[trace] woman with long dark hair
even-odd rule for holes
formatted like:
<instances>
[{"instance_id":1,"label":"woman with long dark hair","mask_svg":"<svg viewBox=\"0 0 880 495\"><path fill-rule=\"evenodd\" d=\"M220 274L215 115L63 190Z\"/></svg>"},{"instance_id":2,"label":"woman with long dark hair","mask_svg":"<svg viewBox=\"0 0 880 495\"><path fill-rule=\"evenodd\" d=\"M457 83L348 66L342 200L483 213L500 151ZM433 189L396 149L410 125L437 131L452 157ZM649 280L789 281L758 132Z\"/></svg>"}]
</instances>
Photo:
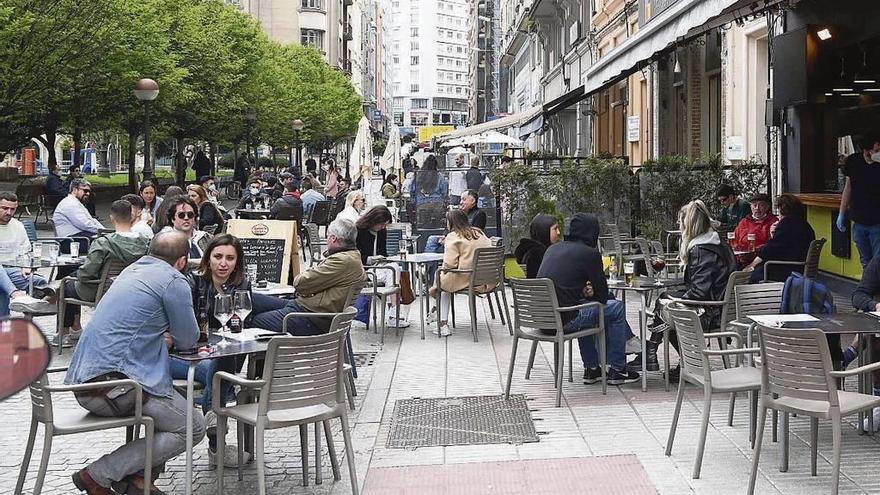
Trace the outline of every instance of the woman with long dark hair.
<instances>
[{"instance_id":1,"label":"woman with long dark hair","mask_svg":"<svg viewBox=\"0 0 880 495\"><path fill-rule=\"evenodd\" d=\"M387 199L395 199L401 197L401 192L399 186L398 175L391 173L385 177L383 185L381 189L382 196Z\"/></svg>"},{"instance_id":2,"label":"woman with long dark hair","mask_svg":"<svg viewBox=\"0 0 880 495\"><path fill-rule=\"evenodd\" d=\"M557 218L551 215L545 214L538 214L533 219L530 225L530 237L521 239L520 243L515 250L515 255L518 263L526 265L526 278L532 278L537 277L538 270L543 259L545 251L553 244L557 242L561 237L560 231Z\"/></svg>"},{"instance_id":3,"label":"woman with long dark hair","mask_svg":"<svg viewBox=\"0 0 880 495\"><path fill-rule=\"evenodd\" d=\"M154 183L148 180L142 182L139 187L139 195L144 201L145 205L143 210L149 213L150 219L146 220L148 224L152 224L157 215L157 211L163 200L158 195L157 189Z\"/></svg>"},{"instance_id":4,"label":"woman with long dark hair","mask_svg":"<svg viewBox=\"0 0 880 495\"><path fill-rule=\"evenodd\" d=\"M357 232L356 245L361 255L361 260L364 266L371 266L381 262L383 257L388 256L386 245L387 241L387 228L392 222L392 216L389 209L383 205L378 205L366 211L356 222ZM399 279L399 267L395 264L387 264L393 271L385 269L375 270L376 282L384 286L394 285ZM411 324L403 318L399 319L388 311L387 326L394 328L406 328ZM397 295L388 298L389 306L394 306L397 302Z\"/></svg>"}]
</instances>

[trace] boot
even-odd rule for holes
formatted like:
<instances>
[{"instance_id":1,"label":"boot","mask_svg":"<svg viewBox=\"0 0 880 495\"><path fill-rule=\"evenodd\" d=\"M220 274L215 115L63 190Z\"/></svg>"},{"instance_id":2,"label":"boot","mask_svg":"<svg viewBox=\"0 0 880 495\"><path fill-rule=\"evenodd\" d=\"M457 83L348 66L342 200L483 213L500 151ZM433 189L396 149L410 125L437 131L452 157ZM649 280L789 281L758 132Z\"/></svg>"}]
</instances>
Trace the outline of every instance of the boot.
<instances>
[{"instance_id":1,"label":"boot","mask_svg":"<svg viewBox=\"0 0 880 495\"><path fill-rule=\"evenodd\" d=\"M659 371L659 364L657 356L657 351L663 338L663 332L654 332L646 343L646 371ZM639 353L634 359L627 364L627 369L637 371L641 371L642 365L642 357Z\"/></svg>"}]
</instances>

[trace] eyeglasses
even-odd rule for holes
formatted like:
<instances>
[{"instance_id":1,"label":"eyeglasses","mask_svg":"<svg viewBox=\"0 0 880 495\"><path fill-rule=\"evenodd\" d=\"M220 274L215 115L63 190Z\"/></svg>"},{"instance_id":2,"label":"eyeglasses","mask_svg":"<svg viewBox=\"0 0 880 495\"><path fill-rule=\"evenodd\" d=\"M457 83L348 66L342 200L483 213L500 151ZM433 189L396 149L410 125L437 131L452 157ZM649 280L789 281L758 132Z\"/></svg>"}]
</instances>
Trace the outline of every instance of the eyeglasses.
<instances>
[{"instance_id":1,"label":"eyeglasses","mask_svg":"<svg viewBox=\"0 0 880 495\"><path fill-rule=\"evenodd\" d=\"M89 188L78 188L82 191L86 193L90 193L91 191L91 189Z\"/></svg>"},{"instance_id":2,"label":"eyeglasses","mask_svg":"<svg viewBox=\"0 0 880 495\"><path fill-rule=\"evenodd\" d=\"M196 216L194 212L190 211L185 211L187 212L179 212L176 214L177 218L182 220L187 219L192 219Z\"/></svg>"}]
</instances>

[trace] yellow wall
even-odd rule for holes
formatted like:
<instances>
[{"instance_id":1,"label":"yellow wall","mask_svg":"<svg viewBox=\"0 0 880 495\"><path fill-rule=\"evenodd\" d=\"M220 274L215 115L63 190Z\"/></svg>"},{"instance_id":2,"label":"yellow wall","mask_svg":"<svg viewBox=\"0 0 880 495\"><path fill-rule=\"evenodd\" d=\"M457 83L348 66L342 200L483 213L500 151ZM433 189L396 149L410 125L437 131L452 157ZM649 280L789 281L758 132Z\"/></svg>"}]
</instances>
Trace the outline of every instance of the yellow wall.
<instances>
[{"instance_id":1,"label":"yellow wall","mask_svg":"<svg viewBox=\"0 0 880 495\"><path fill-rule=\"evenodd\" d=\"M807 209L807 220L813 228L817 238L825 238L829 241L825 243L820 260L819 268L823 271L857 280L861 279L862 271L857 248L851 240L850 259L842 258L835 256L831 253L831 243L832 209L824 207L809 205Z\"/></svg>"}]
</instances>

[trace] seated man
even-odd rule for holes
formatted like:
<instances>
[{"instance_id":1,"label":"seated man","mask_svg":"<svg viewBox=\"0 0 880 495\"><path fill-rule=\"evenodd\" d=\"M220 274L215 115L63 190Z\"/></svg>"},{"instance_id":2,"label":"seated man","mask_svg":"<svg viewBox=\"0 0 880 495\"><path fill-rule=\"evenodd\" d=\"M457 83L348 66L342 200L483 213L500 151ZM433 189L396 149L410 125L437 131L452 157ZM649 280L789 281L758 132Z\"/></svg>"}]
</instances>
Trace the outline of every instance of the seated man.
<instances>
[{"instance_id":1,"label":"seated man","mask_svg":"<svg viewBox=\"0 0 880 495\"><path fill-rule=\"evenodd\" d=\"M193 404L188 404L184 396L174 391L168 365L168 348L172 345L183 350L197 346L199 331L194 312L190 287L181 271L186 266L189 243L185 235L178 233L160 233L152 240L148 254L123 271L99 303L72 358L65 381L68 385L128 378L140 384L144 391L143 415L151 417L154 423L152 454L153 465L158 466L184 452L186 445L186 414ZM151 480L145 480L140 472L144 468L145 438L141 437L100 458L85 468L73 474L73 482L78 489L92 495L106 495L142 489ZM135 395L132 389L115 387L108 389L83 391L75 394L81 406L98 416L109 417L128 416L133 412ZM193 443L197 444L205 437L204 415L193 411ZM153 494L163 493L153 487Z\"/></svg>"},{"instance_id":2,"label":"seated man","mask_svg":"<svg viewBox=\"0 0 880 495\"><path fill-rule=\"evenodd\" d=\"M18 205L18 199L15 193L3 190L0 194L0 264L13 262L18 256L30 253L31 249L31 244L23 224L18 220L14 218ZM25 298L12 308L17 311L40 312L51 312L54 305L55 291L51 289L46 279L38 274L33 274L33 280L34 296L39 300L46 298L52 299L51 303L44 301L37 301ZM30 270L13 267L6 267L4 271L16 289L22 291L27 291L30 286Z\"/></svg>"},{"instance_id":3,"label":"seated man","mask_svg":"<svg viewBox=\"0 0 880 495\"><path fill-rule=\"evenodd\" d=\"M633 382L639 379L639 373L627 369L626 356L626 343L632 332L626 319L625 308L621 302L610 298L600 253L594 246L598 243L599 223L595 216L579 213L572 216L569 234L561 241L548 247L538 272L538 278L549 278L554 282L559 305L563 307L577 305L587 301L596 301L605 305L604 311L606 347L610 369L607 379L607 384L616 385ZM590 384L599 381L601 377L597 347L593 335L577 339L584 366L584 382ZM587 328L595 327L598 323L598 308L588 307L576 312L567 312L562 315L565 333L571 333Z\"/></svg>"},{"instance_id":4,"label":"seated man","mask_svg":"<svg viewBox=\"0 0 880 495\"><path fill-rule=\"evenodd\" d=\"M283 317L291 312L338 313L344 310L349 290L352 285L363 280L365 276L360 253L356 247L357 229L353 222L346 220L334 220L328 228L327 243L328 254L322 262L297 276L293 283L297 293L297 298L287 301L279 299L259 298L260 313L255 315L251 323L253 327L262 328L280 332L283 328ZM330 318L313 318L297 317L289 320L288 333L300 336L325 333L329 330ZM255 314L257 311L257 298L255 298Z\"/></svg>"},{"instance_id":5,"label":"seated man","mask_svg":"<svg viewBox=\"0 0 880 495\"><path fill-rule=\"evenodd\" d=\"M753 270L750 279L750 283L758 283L764 280L764 263L768 261L786 261L803 262L806 258L811 243L815 238L815 232L807 221L805 208L798 198L790 194L782 194L777 199L778 210L780 215L777 223L771 227L771 237L765 245L758 251L758 255L745 270ZM795 271L802 271L803 266L781 265L771 265L768 270L768 280L783 282Z\"/></svg>"},{"instance_id":6,"label":"seated man","mask_svg":"<svg viewBox=\"0 0 880 495\"><path fill-rule=\"evenodd\" d=\"M52 217L57 237L82 237L93 238L104 226L90 214L85 205L88 201L91 193L91 184L83 179L73 179L70 184L69 194L58 204Z\"/></svg>"},{"instance_id":7,"label":"seated man","mask_svg":"<svg viewBox=\"0 0 880 495\"><path fill-rule=\"evenodd\" d=\"M479 229L485 231L487 220L486 213L479 208L477 204L478 200L478 195L476 190L469 189L462 192L459 206L461 210L467 214L470 225Z\"/></svg>"},{"instance_id":8,"label":"seated man","mask_svg":"<svg viewBox=\"0 0 880 495\"><path fill-rule=\"evenodd\" d=\"M318 201L325 201L326 199L323 194L322 194L313 188L313 183L309 180L302 180L302 193L300 197L304 208L304 217L308 219L313 208Z\"/></svg>"},{"instance_id":9,"label":"seated man","mask_svg":"<svg viewBox=\"0 0 880 495\"><path fill-rule=\"evenodd\" d=\"M167 223L161 232L177 231L185 234L190 241L189 258L201 260L205 248L211 237L208 233L197 229L198 219L198 208L192 200L186 196L176 196L167 200L166 221Z\"/></svg>"},{"instance_id":10,"label":"seated man","mask_svg":"<svg viewBox=\"0 0 880 495\"><path fill-rule=\"evenodd\" d=\"M75 280L65 280L64 297L86 301L95 301L103 269L110 260L120 261L128 265L139 259L147 253L149 240L139 234L132 231L132 207L128 201L118 200L111 205L110 218L116 231L98 238L90 246L85 263L78 269ZM82 329L80 322L81 306L67 303L63 317L63 327L68 330L66 336L71 342L79 340Z\"/></svg>"},{"instance_id":11,"label":"seated man","mask_svg":"<svg viewBox=\"0 0 880 495\"><path fill-rule=\"evenodd\" d=\"M126 194L120 199L131 203L131 212L133 224L131 228L131 231L149 239L153 239L154 233L151 227L144 218L150 214L144 211L145 205L145 201L139 195L133 194Z\"/></svg>"},{"instance_id":12,"label":"seated man","mask_svg":"<svg viewBox=\"0 0 880 495\"><path fill-rule=\"evenodd\" d=\"M280 217L284 219L294 219L301 223L303 216L303 204L299 197L299 191L290 180L285 187L286 191L283 196L276 200L270 209L269 218L274 219Z\"/></svg>"},{"instance_id":13,"label":"seated man","mask_svg":"<svg viewBox=\"0 0 880 495\"><path fill-rule=\"evenodd\" d=\"M778 218L770 212L771 202L769 196L765 194L757 194L752 198L750 206L751 210L751 214L742 219L737 226L735 230L735 246L732 247L738 251L744 251L755 252L764 246L770 238L770 229L773 224L777 222ZM749 240L749 235L754 235L754 241Z\"/></svg>"},{"instance_id":14,"label":"seated man","mask_svg":"<svg viewBox=\"0 0 880 495\"><path fill-rule=\"evenodd\" d=\"M264 203L263 187L262 182L257 176L250 178L248 189L247 188L238 202L237 209L253 209L257 208Z\"/></svg>"},{"instance_id":15,"label":"seated man","mask_svg":"<svg viewBox=\"0 0 880 495\"><path fill-rule=\"evenodd\" d=\"M735 190L730 185L722 184L716 192L716 197L723 207L717 220L720 224L719 231L724 232L733 231L743 218L747 217L750 212L750 203L740 198Z\"/></svg>"},{"instance_id":16,"label":"seated man","mask_svg":"<svg viewBox=\"0 0 880 495\"><path fill-rule=\"evenodd\" d=\"M73 181L77 179L82 179L82 174L80 165L73 164L68 167L68 175L64 180L63 184L64 196L66 196L70 190L70 186ZM85 206L91 216L96 218L96 208L94 200L94 196L90 194L84 201Z\"/></svg>"},{"instance_id":17,"label":"seated man","mask_svg":"<svg viewBox=\"0 0 880 495\"><path fill-rule=\"evenodd\" d=\"M44 188L44 194L55 204L63 199L68 193L68 189L64 187L64 184L59 173L59 166L56 164L49 164L49 173Z\"/></svg>"}]
</instances>

